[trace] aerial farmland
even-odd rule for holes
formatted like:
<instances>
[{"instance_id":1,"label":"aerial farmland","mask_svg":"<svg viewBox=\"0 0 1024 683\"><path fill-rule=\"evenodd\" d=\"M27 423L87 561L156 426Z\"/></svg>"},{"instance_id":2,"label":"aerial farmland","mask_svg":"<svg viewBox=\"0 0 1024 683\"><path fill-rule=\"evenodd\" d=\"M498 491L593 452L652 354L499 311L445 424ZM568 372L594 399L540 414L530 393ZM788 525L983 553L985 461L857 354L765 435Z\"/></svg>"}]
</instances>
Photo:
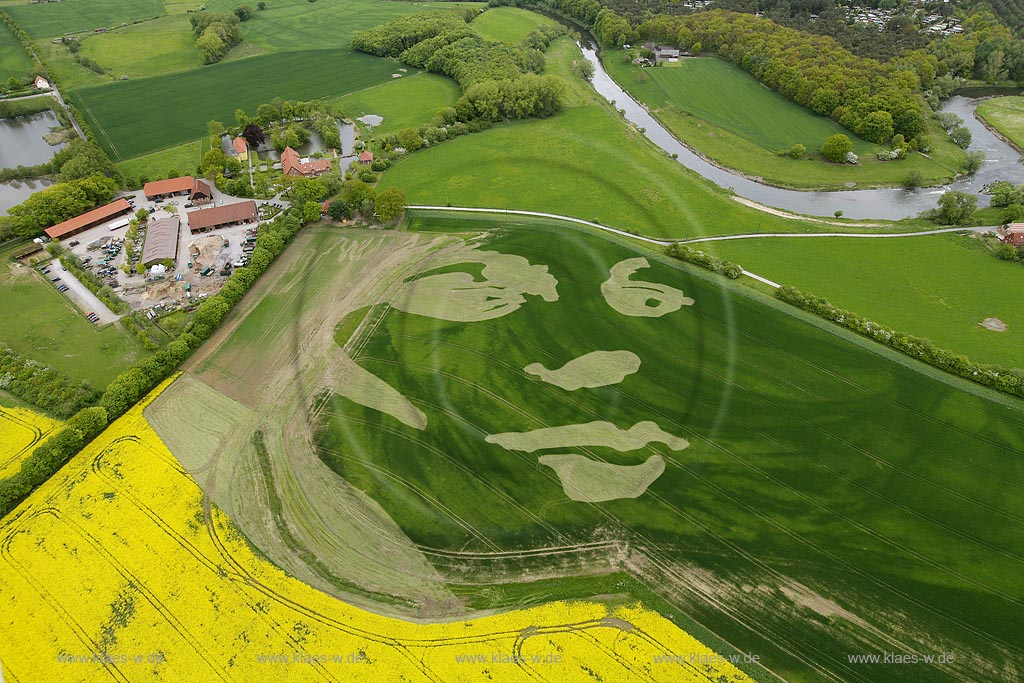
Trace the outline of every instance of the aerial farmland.
<instances>
[{"instance_id":1,"label":"aerial farmland","mask_svg":"<svg viewBox=\"0 0 1024 683\"><path fill-rule=\"evenodd\" d=\"M1015 8L957 1L955 17L831 5L812 16L779 3L750 12L699 2L418 3L385 1L0 0L0 682L201 681L819 683L1011 683L1024 677L1024 365L1017 291L1024 282L1024 179L1017 117L1024 69Z\"/></svg>"}]
</instances>

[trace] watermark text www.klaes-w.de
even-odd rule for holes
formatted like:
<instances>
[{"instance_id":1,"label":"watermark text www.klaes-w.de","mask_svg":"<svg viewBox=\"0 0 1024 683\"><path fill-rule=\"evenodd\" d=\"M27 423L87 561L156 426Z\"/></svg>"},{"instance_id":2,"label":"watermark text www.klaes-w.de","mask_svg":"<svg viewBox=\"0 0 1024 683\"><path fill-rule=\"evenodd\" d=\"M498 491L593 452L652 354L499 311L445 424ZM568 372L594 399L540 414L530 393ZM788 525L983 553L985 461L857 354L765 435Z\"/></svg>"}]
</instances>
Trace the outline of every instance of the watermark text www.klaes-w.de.
<instances>
[{"instance_id":1,"label":"watermark text www.klaes-w.de","mask_svg":"<svg viewBox=\"0 0 1024 683\"><path fill-rule=\"evenodd\" d=\"M846 655L848 663L853 664L909 665L920 664L928 665L952 663L956 661L956 654L947 652L932 654L923 654L903 652L887 652L851 654Z\"/></svg>"},{"instance_id":2,"label":"watermark text www.klaes-w.de","mask_svg":"<svg viewBox=\"0 0 1024 683\"><path fill-rule=\"evenodd\" d=\"M563 658L559 653L538 653L527 655L498 652L490 653L470 653L458 654L454 655L456 664L504 664L527 665L540 665L563 664Z\"/></svg>"},{"instance_id":3,"label":"watermark text www.klaes-w.de","mask_svg":"<svg viewBox=\"0 0 1024 683\"><path fill-rule=\"evenodd\" d=\"M326 654L317 654L301 652L293 653L271 654L259 654L256 659L258 664L281 665L289 665L298 664L302 665L347 664L361 664L370 663L366 653L361 652Z\"/></svg>"},{"instance_id":4,"label":"watermark text www.klaes-w.de","mask_svg":"<svg viewBox=\"0 0 1024 683\"><path fill-rule=\"evenodd\" d=\"M126 654L116 653L97 653L77 654L62 652L56 655L57 662L61 664L94 664L117 665L140 664L158 664L165 662L165 656L162 652Z\"/></svg>"},{"instance_id":5,"label":"watermark text www.klaes-w.de","mask_svg":"<svg viewBox=\"0 0 1024 683\"><path fill-rule=\"evenodd\" d=\"M735 665L742 664L758 664L761 656L751 653L736 653L725 655L712 652L691 652L685 653L655 655L652 659L655 664L722 665L726 663Z\"/></svg>"}]
</instances>

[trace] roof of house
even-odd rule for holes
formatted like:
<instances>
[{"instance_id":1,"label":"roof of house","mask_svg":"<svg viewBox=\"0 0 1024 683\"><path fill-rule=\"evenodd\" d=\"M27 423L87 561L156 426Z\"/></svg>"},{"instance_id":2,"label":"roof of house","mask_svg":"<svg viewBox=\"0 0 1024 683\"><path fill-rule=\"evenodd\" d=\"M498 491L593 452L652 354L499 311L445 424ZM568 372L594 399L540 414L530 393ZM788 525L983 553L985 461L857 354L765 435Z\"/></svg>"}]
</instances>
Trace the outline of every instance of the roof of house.
<instances>
[{"instance_id":1,"label":"roof of house","mask_svg":"<svg viewBox=\"0 0 1024 683\"><path fill-rule=\"evenodd\" d=\"M224 224L242 221L253 220L257 219L257 210L256 203L250 200L231 204L188 212L188 223L192 231L204 229Z\"/></svg>"},{"instance_id":2,"label":"roof of house","mask_svg":"<svg viewBox=\"0 0 1024 683\"><path fill-rule=\"evenodd\" d=\"M45 233L52 239L59 239L69 233L76 231L85 226L102 221L131 210L131 205L123 197L109 204L102 206L70 219L45 229Z\"/></svg>"},{"instance_id":3,"label":"roof of house","mask_svg":"<svg viewBox=\"0 0 1024 683\"><path fill-rule=\"evenodd\" d=\"M206 197L212 197L212 190L209 184L202 180L196 180L195 185L192 192L193 196L200 194Z\"/></svg>"},{"instance_id":4,"label":"roof of house","mask_svg":"<svg viewBox=\"0 0 1024 683\"><path fill-rule=\"evenodd\" d=\"M1024 233L1024 223L1011 223L1006 226L1006 231L1009 233Z\"/></svg>"},{"instance_id":5,"label":"roof of house","mask_svg":"<svg viewBox=\"0 0 1024 683\"><path fill-rule=\"evenodd\" d=\"M241 155L247 153L248 149L247 142L244 137L238 136L233 139L232 144L234 151L235 149L236 154Z\"/></svg>"},{"instance_id":6,"label":"roof of house","mask_svg":"<svg viewBox=\"0 0 1024 683\"><path fill-rule=\"evenodd\" d=\"M363 151L359 156L359 161L372 161L374 157L371 151Z\"/></svg>"},{"instance_id":7,"label":"roof of house","mask_svg":"<svg viewBox=\"0 0 1024 683\"><path fill-rule=\"evenodd\" d=\"M141 259L144 264L162 260L176 258L179 232L180 220L179 216L170 216L154 221L148 226Z\"/></svg>"},{"instance_id":8,"label":"roof of house","mask_svg":"<svg viewBox=\"0 0 1024 683\"><path fill-rule=\"evenodd\" d=\"M282 171L286 174L293 170L297 171L303 175L307 175L315 173L321 173L331 169L331 164L330 160L318 160L302 161L298 153L290 147L286 147L281 154Z\"/></svg>"},{"instance_id":9,"label":"roof of house","mask_svg":"<svg viewBox=\"0 0 1024 683\"><path fill-rule=\"evenodd\" d=\"M144 185L144 194L148 197L166 194L190 191L195 187L195 179L191 176L184 176L165 180L149 182Z\"/></svg>"}]
</instances>

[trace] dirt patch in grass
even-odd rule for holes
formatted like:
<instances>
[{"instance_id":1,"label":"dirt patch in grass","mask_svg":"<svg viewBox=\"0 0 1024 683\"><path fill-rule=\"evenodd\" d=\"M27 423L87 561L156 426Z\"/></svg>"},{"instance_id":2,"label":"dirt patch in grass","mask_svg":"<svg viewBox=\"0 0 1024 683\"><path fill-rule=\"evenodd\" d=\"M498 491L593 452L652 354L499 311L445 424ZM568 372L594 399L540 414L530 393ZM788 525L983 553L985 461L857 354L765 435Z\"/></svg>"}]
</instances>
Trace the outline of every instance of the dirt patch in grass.
<instances>
[{"instance_id":1,"label":"dirt patch in grass","mask_svg":"<svg viewBox=\"0 0 1024 683\"><path fill-rule=\"evenodd\" d=\"M393 306L405 312L458 322L475 322L501 317L518 309L526 300L524 295L538 296L549 302L557 301L556 281L545 265L532 265L524 257L468 247L449 254L443 261L433 263L434 267L464 263L483 263L482 276L484 281L479 281L469 272L449 272L417 278L406 283L389 301Z\"/></svg>"},{"instance_id":2,"label":"dirt patch in grass","mask_svg":"<svg viewBox=\"0 0 1024 683\"><path fill-rule=\"evenodd\" d=\"M551 454L539 457L539 463L552 468L557 475L567 496L574 501L585 502L602 502L619 499L640 497L663 472L666 467L662 456L656 454L651 456L641 465L629 466L598 462L579 454Z\"/></svg>"},{"instance_id":3,"label":"dirt patch in grass","mask_svg":"<svg viewBox=\"0 0 1024 683\"><path fill-rule=\"evenodd\" d=\"M593 388L617 384L627 376L637 372L641 364L640 358L634 352L619 350L621 351L597 351L575 358L557 370L548 370L542 363L532 363L524 368L525 373L539 377L544 381L570 391L582 388Z\"/></svg>"},{"instance_id":4,"label":"dirt patch in grass","mask_svg":"<svg viewBox=\"0 0 1024 683\"><path fill-rule=\"evenodd\" d=\"M206 236L198 239L190 243L188 247L194 266L202 265L207 266L211 265L224 248L224 239L219 236Z\"/></svg>"},{"instance_id":5,"label":"dirt patch in grass","mask_svg":"<svg viewBox=\"0 0 1024 683\"><path fill-rule=\"evenodd\" d=\"M607 303L614 309L624 315L646 317L659 317L678 310L683 306L688 306L694 303L693 299L684 295L681 290L666 285L629 279L638 270L651 267L646 258L638 257L621 261L611 268L609 279L601 284L601 291Z\"/></svg>"},{"instance_id":6,"label":"dirt patch in grass","mask_svg":"<svg viewBox=\"0 0 1024 683\"><path fill-rule=\"evenodd\" d=\"M545 449L590 446L605 446L624 452L642 448L652 442L660 442L666 444L671 450L681 450L687 448L689 444L687 440L664 432L656 423L643 420L627 430L621 429L612 423L604 421L586 423L544 428L527 432L510 432L488 435L485 440L511 450L529 452Z\"/></svg>"},{"instance_id":7,"label":"dirt patch in grass","mask_svg":"<svg viewBox=\"0 0 1024 683\"><path fill-rule=\"evenodd\" d=\"M978 324L986 329L998 332L1006 332L1008 328L1007 324L998 318L994 317L988 317Z\"/></svg>"}]
</instances>

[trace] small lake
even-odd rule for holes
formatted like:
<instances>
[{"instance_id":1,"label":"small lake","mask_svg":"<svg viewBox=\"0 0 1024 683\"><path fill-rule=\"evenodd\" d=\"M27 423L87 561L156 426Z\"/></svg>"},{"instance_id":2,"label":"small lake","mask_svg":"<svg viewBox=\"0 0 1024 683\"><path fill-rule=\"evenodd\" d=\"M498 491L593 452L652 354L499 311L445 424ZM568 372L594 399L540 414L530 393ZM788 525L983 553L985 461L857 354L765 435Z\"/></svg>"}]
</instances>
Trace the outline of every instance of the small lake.
<instances>
[{"instance_id":1,"label":"small lake","mask_svg":"<svg viewBox=\"0 0 1024 683\"><path fill-rule=\"evenodd\" d=\"M0 182L0 215L7 215L10 208L21 203L35 192L39 191L52 184L52 181L45 179L30 179L20 181Z\"/></svg>"},{"instance_id":2,"label":"small lake","mask_svg":"<svg viewBox=\"0 0 1024 683\"><path fill-rule=\"evenodd\" d=\"M54 113L50 110L30 115L0 120L0 168L13 168L19 166L34 166L48 161L63 145L50 146L43 138L53 128L62 126Z\"/></svg>"}]
</instances>

